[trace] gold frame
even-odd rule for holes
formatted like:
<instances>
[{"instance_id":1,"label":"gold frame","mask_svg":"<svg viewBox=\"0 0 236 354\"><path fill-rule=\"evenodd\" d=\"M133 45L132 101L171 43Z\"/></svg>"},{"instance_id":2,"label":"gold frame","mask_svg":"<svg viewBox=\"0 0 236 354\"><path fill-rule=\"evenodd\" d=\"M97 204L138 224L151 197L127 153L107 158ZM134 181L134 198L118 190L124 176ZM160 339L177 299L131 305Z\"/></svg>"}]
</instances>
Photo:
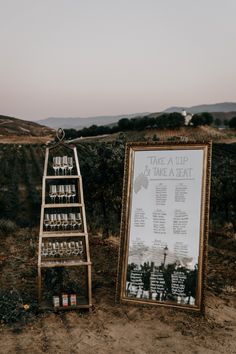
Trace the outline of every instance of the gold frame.
<instances>
[{"instance_id":1,"label":"gold frame","mask_svg":"<svg viewBox=\"0 0 236 354\"><path fill-rule=\"evenodd\" d=\"M118 263L117 283L116 294L116 300L121 303L140 305L156 305L183 309L201 313L205 312L205 294L206 282L207 260L207 250L209 226L209 213L210 191L211 165L211 158L212 144L210 140L206 142L161 142L156 143L144 142L135 142L126 144L123 187L122 210L120 236L120 245ZM125 293L126 288L128 260L130 241L130 223L132 199L132 195L134 171L134 156L136 151L159 151L161 150L203 150L202 182L201 186L200 218L199 227L199 260L197 277L196 298L196 305L182 304L178 304L170 301L166 302L154 300L138 299L128 297Z\"/></svg>"}]
</instances>

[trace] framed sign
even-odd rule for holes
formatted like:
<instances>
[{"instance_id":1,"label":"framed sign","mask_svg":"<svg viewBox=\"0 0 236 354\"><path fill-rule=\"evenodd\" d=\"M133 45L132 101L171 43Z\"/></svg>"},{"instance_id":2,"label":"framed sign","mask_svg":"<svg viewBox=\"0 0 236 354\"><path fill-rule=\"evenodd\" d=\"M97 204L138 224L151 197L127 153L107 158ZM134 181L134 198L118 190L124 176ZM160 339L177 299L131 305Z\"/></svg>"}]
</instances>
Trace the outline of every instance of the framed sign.
<instances>
[{"instance_id":1,"label":"framed sign","mask_svg":"<svg viewBox=\"0 0 236 354\"><path fill-rule=\"evenodd\" d=\"M117 295L119 301L132 303L172 306L200 312L204 310L204 288L207 251L211 153L211 142L207 143L169 143L165 144L131 143L126 146L126 151L121 228L121 239L118 272Z\"/></svg>"}]
</instances>

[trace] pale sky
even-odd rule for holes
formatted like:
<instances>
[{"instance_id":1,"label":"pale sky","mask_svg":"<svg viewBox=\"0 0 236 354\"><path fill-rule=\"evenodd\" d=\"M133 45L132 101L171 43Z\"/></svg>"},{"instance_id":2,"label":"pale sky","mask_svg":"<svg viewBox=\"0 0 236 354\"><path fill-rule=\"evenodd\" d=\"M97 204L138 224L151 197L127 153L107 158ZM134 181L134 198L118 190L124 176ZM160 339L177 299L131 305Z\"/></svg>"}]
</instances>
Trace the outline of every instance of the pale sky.
<instances>
[{"instance_id":1,"label":"pale sky","mask_svg":"<svg viewBox=\"0 0 236 354\"><path fill-rule=\"evenodd\" d=\"M0 0L0 114L9 115L24 119L34 120L54 116L81 117L99 115L110 115L141 112L157 112L174 105L185 107L198 104L236 101L236 0L44 0Z\"/></svg>"}]
</instances>

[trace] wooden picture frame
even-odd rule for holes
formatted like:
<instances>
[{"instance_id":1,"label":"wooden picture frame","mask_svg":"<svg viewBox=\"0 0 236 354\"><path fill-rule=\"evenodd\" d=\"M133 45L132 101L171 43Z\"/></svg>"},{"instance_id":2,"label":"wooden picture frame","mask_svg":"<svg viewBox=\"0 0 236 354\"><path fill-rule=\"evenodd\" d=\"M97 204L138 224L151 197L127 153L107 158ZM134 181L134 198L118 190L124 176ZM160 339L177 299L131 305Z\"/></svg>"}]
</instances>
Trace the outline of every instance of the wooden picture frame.
<instances>
[{"instance_id":1,"label":"wooden picture frame","mask_svg":"<svg viewBox=\"0 0 236 354\"><path fill-rule=\"evenodd\" d=\"M122 208L121 233L116 296L119 302L143 305L161 305L200 312L204 312L204 296L206 275L210 186L211 152L211 142L195 143L148 143L127 143L126 150Z\"/></svg>"}]
</instances>

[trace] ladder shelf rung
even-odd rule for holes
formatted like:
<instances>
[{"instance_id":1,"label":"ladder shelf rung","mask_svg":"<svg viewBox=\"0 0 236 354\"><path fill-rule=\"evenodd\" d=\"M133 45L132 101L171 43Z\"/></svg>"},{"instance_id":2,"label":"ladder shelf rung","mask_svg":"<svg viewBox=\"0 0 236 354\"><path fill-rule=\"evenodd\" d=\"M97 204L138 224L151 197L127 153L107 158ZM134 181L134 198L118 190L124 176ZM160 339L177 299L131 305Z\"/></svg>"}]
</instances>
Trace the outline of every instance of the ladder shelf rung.
<instances>
[{"instance_id":1,"label":"ladder shelf rung","mask_svg":"<svg viewBox=\"0 0 236 354\"><path fill-rule=\"evenodd\" d=\"M41 261L40 267L42 268L59 267L64 267L69 266L67 267L78 266L87 266L91 265L91 262L79 261L45 261Z\"/></svg>"},{"instance_id":2,"label":"ladder shelf rung","mask_svg":"<svg viewBox=\"0 0 236 354\"><path fill-rule=\"evenodd\" d=\"M42 177L46 180L51 179L72 179L81 178L81 175L61 175L57 176L53 175L51 176L47 175Z\"/></svg>"},{"instance_id":3,"label":"ladder shelf rung","mask_svg":"<svg viewBox=\"0 0 236 354\"><path fill-rule=\"evenodd\" d=\"M53 203L55 204L51 203L44 203L46 204L42 204L42 208L61 208L78 207L82 207L85 206L81 203L57 203L59 204Z\"/></svg>"},{"instance_id":4,"label":"ladder shelf rung","mask_svg":"<svg viewBox=\"0 0 236 354\"><path fill-rule=\"evenodd\" d=\"M71 233L49 233L43 232L45 233L42 233L41 237L44 238L59 237L59 238L62 237L74 237L83 236L83 237L87 236L87 234L82 232L81 233L77 232Z\"/></svg>"}]
</instances>

